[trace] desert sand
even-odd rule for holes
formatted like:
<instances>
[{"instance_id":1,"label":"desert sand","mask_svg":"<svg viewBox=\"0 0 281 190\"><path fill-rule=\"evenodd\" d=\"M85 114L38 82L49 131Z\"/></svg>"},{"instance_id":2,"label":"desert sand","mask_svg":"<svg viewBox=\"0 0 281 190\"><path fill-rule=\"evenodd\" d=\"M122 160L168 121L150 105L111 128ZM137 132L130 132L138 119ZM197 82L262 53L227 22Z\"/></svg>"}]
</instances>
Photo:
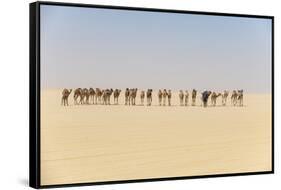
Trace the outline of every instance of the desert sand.
<instances>
[{"instance_id":1,"label":"desert sand","mask_svg":"<svg viewBox=\"0 0 281 190\"><path fill-rule=\"evenodd\" d=\"M124 91L120 96L119 105L87 105L73 106L73 93L69 99L70 106L66 107L60 105L61 97L61 90L42 90L41 95L41 185L48 185L93 182L153 178L173 177L244 172L267 171L271 170L271 94L244 94L244 107L236 107L230 106L230 96L225 107L220 106L222 98L218 98L218 106L203 108L198 98L196 107L179 107L179 100L177 92L173 92L172 107L157 106L158 100L154 90L153 106L124 106ZM136 104L140 103L139 93Z\"/></svg>"}]
</instances>

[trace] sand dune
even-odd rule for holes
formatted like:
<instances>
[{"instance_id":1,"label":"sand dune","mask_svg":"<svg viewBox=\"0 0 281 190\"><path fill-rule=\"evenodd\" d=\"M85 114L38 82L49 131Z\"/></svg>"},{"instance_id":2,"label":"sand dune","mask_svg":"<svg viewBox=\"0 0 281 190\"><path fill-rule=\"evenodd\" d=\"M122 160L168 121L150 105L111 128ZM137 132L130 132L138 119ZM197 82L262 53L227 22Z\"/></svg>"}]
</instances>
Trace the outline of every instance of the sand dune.
<instances>
[{"instance_id":1,"label":"sand dune","mask_svg":"<svg viewBox=\"0 0 281 190\"><path fill-rule=\"evenodd\" d=\"M60 106L61 91L55 90L43 90L41 96L41 181L42 185L120 180L182 176L230 173L271 170L271 96L267 94L244 94L245 107L232 107L228 98L228 106L224 107L220 106L222 98L218 98L219 106L202 108L198 98L196 107L180 107L178 94L174 92L172 102L173 106L160 107L154 91L153 106L124 106L124 94L120 95L120 105L105 106L101 105L93 105L73 106L73 93L69 100L70 106L66 107ZM141 103L138 96L137 104Z\"/></svg>"}]
</instances>

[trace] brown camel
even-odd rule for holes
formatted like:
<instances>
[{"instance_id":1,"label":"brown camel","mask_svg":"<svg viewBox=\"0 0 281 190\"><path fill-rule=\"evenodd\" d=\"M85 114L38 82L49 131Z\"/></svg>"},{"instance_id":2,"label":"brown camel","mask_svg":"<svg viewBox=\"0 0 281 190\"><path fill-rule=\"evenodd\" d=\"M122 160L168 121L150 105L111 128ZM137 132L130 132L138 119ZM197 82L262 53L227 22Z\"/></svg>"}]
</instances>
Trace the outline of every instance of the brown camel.
<instances>
[{"instance_id":1,"label":"brown camel","mask_svg":"<svg viewBox=\"0 0 281 190\"><path fill-rule=\"evenodd\" d=\"M137 88L132 88L134 89L130 89L129 98L129 105L132 104L130 105L135 105L135 102L137 94Z\"/></svg>"},{"instance_id":2,"label":"brown camel","mask_svg":"<svg viewBox=\"0 0 281 190\"><path fill-rule=\"evenodd\" d=\"M89 88L89 101L92 101L92 104L96 103L95 102L95 95L96 93L93 88Z\"/></svg>"},{"instance_id":3,"label":"brown camel","mask_svg":"<svg viewBox=\"0 0 281 190\"><path fill-rule=\"evenodd\" d=\"M232 105L236 106L237 102L237 98L238 94L236 90L233 90L231 98L231 101Z\"/></svg>"},{"instance_id":4,"label":"brown camel","mask_svg":"<svg viewBox=\"0 0 281 190\"><path fill-rule=\"evenodd\" d=\"M118 105L118 102L119 96L121 92L121 90L119 89L115 89L113 93L114 99L114 104Z\"/></svg>"},{"instance_id":5,"label":"brown camel","mask_svg":"<svg viewBox=\"0 0 281 190\"><path fill-rule=\"evenodd\" d=\"M146 93L147 101L147 106L151 106L152 102L152 92L153 90L152 89L148 89Z\"/></svg>"},{"instance_id":6,"label":"brown camel","mask_svg":"<svg viewBox=\"0 0 281 190\"><path fill-rule=\"evenodd\" d=\"M195 106L196 104L196 100L197 92L194 88L192 91L192 106Z\"/></svg>"},{"instance_id":7,"label":"brown camel","mask_svg":"<svg viewBox=\"0 0 281 190\"><path fill-rule=\"evenodd\" d=\"M61 105L66 106L70 105L68 103L68 98L72 91L72 89L67 90L69 89L63 89L62 94Z\"/></svg>"},{"instance_id":8,"label":"brown camel","mask_svg":"<svg viewBox=\"0 0 281 190\"><path fill-rule=\"evenodd\" d=\"M103 90L99 89L100 88L96 88L95 102L97 105L98 103L101 104L102 94L103 96Z\"/></svg>"},{"instance_id":9,"label":"brown camel","mask_svg":"<svg viewBox=\"0 0 281 190\"><path fill-rule=\"evenodd\" d=\"M110 99L112 94L113 94L113 89L111 88L107 93L107 104L110 105L111 103Z\"/></svg>"},{"instance_id":10,"label":"brown camel","mask_svg":"<svg viewBox=\"0 0 281 190\"><path fill-rule=\"evenodd\" d=\"M171 90L168 90L168 95L167 93L168 101L168 106L171 106L171 101L172 95Z\"/></svg>"},{"instance_id":11,"label":"brown camel","mask_svg":"<svg viewBox=\"0 0 281 190\"><path fill-rule=\"evenodd\" d=\"M82 92L82 104L89 104L89 95L90 97L89 90L86 88L84 88Z\"/></svg>"},{"instance_id":12,"label":"brown camel","mask_svg":"<svg viewBox=\"0 0 281 190\"><path fill-rule=\"evenodd\" d=\"M82 89L80 88L78 88L74 90L74 97L73 95L74 100L74 104L77 105L82 103ZM79 100L77 99L80 98Z\"/></svg>"},{"instance_id":13,"label":"brown camel","mask_svg":"<svg viewBox=\"0 0 281 190\"><path fill-rule=\"evenodd\" d=\"M166 106L166 101L168 94L167 90L165 89L164 89L162 94L163 100L163 106Z\"/></svg>"},{"instance_id":14,"label":"brown camel","mask_svg":"<svg viewBox=\"0 0 281 190\"><path fill-rule=\"evenodd\" d=\"M216 106L216 101L219 96L221 96L221 93L216 94L216 92L213 92L211 95L211 104L214 106Z\"/></svg>"},{"instance_id":15,"label":"brown camel","mask_svg":"<svg viewBox=\"0 0 281 190\"><path fill-rule=\"evenodd\" d=\"M185 106L188 106L188 102L189 94L187 90L186 89L184 96Z\"/></svg>"},{"instance_id":16,"label":"brown camel","mask_svg":"<svg viewBox=\"0 0 281 190\"><path fill-rule=\"evenodd\" d=\"M163 105L162 104L162 98L163 94L161 90L159 90L158 93L159 106Z\"/></svg>"},{"instance_id":17,"label":"brown camel","mask_svg":"<svg viewBox=\"0 0 281 190\"><path fill-rule=\"evenodd\" d=\"M130 102L129 98L130 94L130 92L129 88L126 88L125 93L125 105L128 105Z\"/></svg>"},{"instance_id":18,"label":"brown camel","mask_svg":"<svg viewBox=\"0 0 281 190\"><path fill-rule=\"evenodd\" d=\"M237 97L238 103L239 101L239 106L243 106L243 90L238 90Z\"/></svg>"},{"instance_id":19,"label":"brown camel","mask_svg":"<svg viewBox=\"0 0 281 190\"><path fill-rule=\"evenodd\" d=\"M180 102L180 106L181 106L185 105L183 104L184 98L184 94L182 90L180 90L179 95Z\"/></svg>"},{"instance_id":20,"label":"brown camel","mask_svg":"<svg viewBox=\"0 0 281 190\"><path fill-rule=\"evenodd\" d=\"M141 103L142 107L144 105L145 91L141 91L140 95Z\"/></svg>"},{"instance_id":21,"label":"brown camel","mask_svg":"<svg viewBox=\"0 0 281 190\"><path fill-rule=\"evenodd\" d=\"M104 89L102 96L104 106L105 105L110 105L110 99L112 92L113 94L113 89L106 89L105 91Z\"/></svg>"}]
</instances>

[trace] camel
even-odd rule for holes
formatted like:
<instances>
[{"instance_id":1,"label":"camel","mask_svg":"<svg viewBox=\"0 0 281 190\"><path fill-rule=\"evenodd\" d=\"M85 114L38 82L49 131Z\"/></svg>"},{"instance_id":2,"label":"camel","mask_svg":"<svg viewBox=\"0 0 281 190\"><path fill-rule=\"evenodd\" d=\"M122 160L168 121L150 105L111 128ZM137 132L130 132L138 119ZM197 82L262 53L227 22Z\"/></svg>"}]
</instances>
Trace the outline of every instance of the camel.
<instances>
[{"instance_id":1,"label":"camel","mask_svg":"<svg viewBox=\"0 0 281 190\"><path fill-rule=\"evenodd\" d=\"M213 93L210 91L204 91L202 94L202 98L203 106L206 107L207 107L208 103L208 100L209 96Z\"/></svg>"},{"instance_id":2,"label":"camel","mask_svg":"<svg viewBox=\"0 0 281 190\"><path fill-rule=\"evenodd\" d=\"M137 94L137 88L132 88L134 89L130 89L129 98L129 106L131 101L131 105L135 105L135 102Z\"/></svg>"},{"instance_id":3,"label":"camel","mask_svg":"<svg viewBox=\"0 0 281 190\"><path fill-rule=\"evenodd\" d=\"M98 88L96 88L96 89L95 93L96 91L95 99L95 103L98 104L98 103L101 104L101 99L103 94L103 90L102 90Z\"/></svg>"},{"instance_id":4,"label":"camel","mask_svg":"<svg viewBox=\"0 0 281 190\"><path fill-rule=\"evenodd\" d=\"M104 89L102 96L103 104L106 105L110 105L110 98L113 92L113 89L106 89L105 91Z\"/></svg>"},{"instance_id":5,"label":"camel","mask_svg":"<svg viewBox=\"0 0 281 190\"><path fill-rule=\"evenodd\" d=\"M82 104L89 104L89 95L90 97L89 90L86 88L84 88L82 91Z\"/></svg>"},{"instance_id":6,"label":"camel","mask_svg":"<svg viewBox=\"0 0 281 190\"><path fill-rule=\"evenodd\" d=\"M147 106L151 106L152 102L152 92L153 90L152 89L148 89L146 94L147 100Z\"/></svg>"},{"instance_id":7,"label":"camel","mask_svg":"<svg viewBox=\"0 0 281 190\"><path fill-rule=\"evenodd\" d=\"M237 97L238 103L239 101L239 106L243 106L243 90L238 90Z\"/></svg>"},{"instance_id":8,"label":"camel","mask_svg":"<svg viewBox=\"0 0 281 190\"><path fill-rule=\"evenodd\" d=\"M106 105L107 101L107 96L106 98L107 94L107 93L109 89L104 89L106 90L102 90L102 96L101 94L102 101L102 105Z\"/></svg>"},{"instance_id":9,"label":"camel","mask_svg":"<svg viewBox=\"0 0 281 190\"><path fill-rule=\"evenodd\" d=\"M141 91L140 95L141 103L142 107L144 104L145 92L143 91Z\"/></svg>"},{"instance_id":10,"label":"camel","mask_svg":"<svg viewBox=\"0 0 281 190\"><path fill-rule=\"evenodd\" d=\"M185 106L188 106L188 102L189 94L187 90L186 89L184 96Z\"/></svg>"},{"instance_id":11,"label":"camel","mask_svg":"<svg viewBox=\"0 0 281 190\"><path fill-rule=\"evenodd\" d=\"M130 92L129 88L126 88L125 93L125 105L128 105L129 103L129 98Z\"/></svg>"},{"instance_id":12,"label":"camel","mask_svg":"<svg viewBox=\"0 0 281 190\"><path fill-rule=\"evenodd\" d=\"M161 106L162 102L162 96L163 94L161 90L159 90L158 93L159 106Z\"/></svg>"},{"instance_id":13,"label":"camel","mask_svg":"<svg viewBox=\"0 0 281 190\"><path fill-rule=\"evenodd\" d=\"M216 106L216 100L220 95L221 97L221 93L216 94L214 91L211 95L211 104L214 106Z\"/></svg>"},{"instance_id":14,"label":"camel","mask_svg":"<svg viewBox=\"0 0 281 190\"><path fill-rule=\"evenodd\" d=\"M74 97L73 95L74 100L74 104L77 105L81 103L82 103L82 89L80 88L78 88L74 90ZM78 98L80 97L80 99L78 102Z\"/></svg>"},{"instance_id":15,"label":"camel","mask_svg":"<svg viewBox=\"0 0 281 190\"><path fill-rule=\"evenodd\" d=\"M233 90L231 98L231 101L232 105L236 106L237 102L237 98L238 94L236 90Z\"/></svg>"},{"instance_id":16,"label":"camel","mask_svg":"<svg viewBox=\"0 0 281 190\"><path fill-rule=\"evenodd\" d=\"M197 92L194 88L192 91L192 106L195 106L196 102L196 98Z\"/></svg>"},{"instance_id":17,"label":"camel","mask_svg":"<svg viewBox=\"0 0 281 190\"><path fill-rule=\"evenodd\" d=\"M227 96L228 98L229 91L224 90L223 94L222 95L222 105L225 106L227 101Z\"/></svg>"},{"instance_id":18,"label":"camel","mask_svg":"<svg viewBox=\"0 0 281 190\"><path fill-rule=\"evenodd\" d=\"M163 106L167 105L166 104L166 99L168 95L167 91L168 90L164 89L162 94L163 100Z\"/></svg>"},{"instance_id":19,"label":"camel","mask_svg":"<svg viewBox=\"0 0 281 190\"><path fill-rule=\"evenodd\" d=\"M167 93L168 101L168 106L171 106L171 101L172 95L171 90L168 90L168 95Z\"/></svg>"},{"instance_id":20,"label":"camel","mask_svg":"<svg viewBox=\"0 0 281 190\"><path fill-rule=\"evenodd\" d=\"M89 88L89 101L93 101L92 102L93 105L95 103L94 99L95 101L95 95L96 93L93 88Z\"/></svg>"},{"instance_id":21,"label":"camel","mask_svg":"<svg viewBox=\"0 0 281 190\"><path fill-rule=\"evenodd\" d=\"M72 89L67 90L69 89L63 89L62 94L61 105L66 106L70 105L68 103L68 98L72 91Z\"/></svg>"},{"instance_id":22,"label":"camel","mask_svg":"<svg viewBox=\"0 0 281 190\"><path fill-rule=\"evenodd\" d=\"M180 102L180 106L181 106L185 105L183 104L184 98L184 94L182 90L180 90L179 95Z\"/></svg>"},{"instance_id":23,"label":"camel","mask_svg":"<svg viewBox=\"0 0 281 190\"><path fill-rule=\"evenodd\" d=\"M107 93L107 104L110 105L111 103L110 99L113 92L113 91L112 87Z\"/></svg>"},{"instance_id":24,"label":"camel","mask_svg":"<svg viewBox=\"0 0 281 190\"><path fill-rule=\"evenodd\" d=\"M121 90L119 89L115 89L113 93L114 100L114 104L118 105L118 99L121 92Z\"/></svg>"}]
</instances>

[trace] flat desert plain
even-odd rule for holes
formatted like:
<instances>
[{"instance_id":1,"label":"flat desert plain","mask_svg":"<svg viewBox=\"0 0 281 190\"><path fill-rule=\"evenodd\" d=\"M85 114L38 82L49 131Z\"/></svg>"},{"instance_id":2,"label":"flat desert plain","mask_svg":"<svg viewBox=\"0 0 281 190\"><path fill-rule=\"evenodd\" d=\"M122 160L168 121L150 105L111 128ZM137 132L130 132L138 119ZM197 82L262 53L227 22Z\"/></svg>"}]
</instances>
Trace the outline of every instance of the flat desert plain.
<instances>
[{"instance_id":1,"label":"flat desert plain","mask_svg":"<svg viewBox=\"0 0 281 190\"><path fill-rule=\"evenodd\" d=\"M230 95L226 107L220 106L222 98L218 98L218 107L200 107L199 97L195 107L179 107L179 100L177 91L173 93L172 106L157 106L158 100L156 96L156 90L154 90L153 105L149 107L145 106L124 106L124 93L120 95L119 101L120 105L85 105L73 106L73 91L69 99L70 106L65 107L60 105L61 101L61 90L41 90L41 185L65 184L107 181L188 176L263 171L271 171L271 94L244 94L244 107L230 107ZM139 93L136 104L140 103Z\"/></svg>"}]
</instances>

